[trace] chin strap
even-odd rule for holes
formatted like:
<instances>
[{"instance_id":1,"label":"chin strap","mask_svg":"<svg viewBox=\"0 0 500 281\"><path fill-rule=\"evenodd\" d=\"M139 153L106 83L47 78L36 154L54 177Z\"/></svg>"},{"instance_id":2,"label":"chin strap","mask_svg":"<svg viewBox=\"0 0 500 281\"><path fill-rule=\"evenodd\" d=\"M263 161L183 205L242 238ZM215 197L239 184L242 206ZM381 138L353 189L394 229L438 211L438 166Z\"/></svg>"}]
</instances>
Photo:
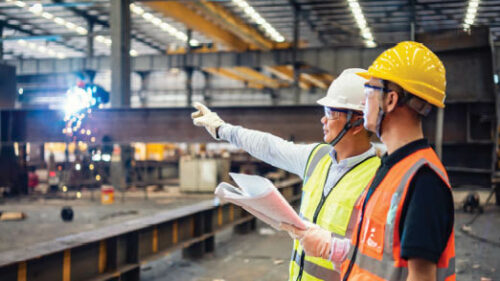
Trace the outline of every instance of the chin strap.
<instances>
[{"instance_id":1,"label":"chin strap","mask_svg":"<svg viewBox=\"0 0 500 281\"><path fill-rule=\"evenodd\" d=\"M383 109L380 107L379 106L379 111L378 113L375 132L378 138L381 139L381 136L382 122L385 117L385 113Z\"/></svg>"},{"instance_id":2,"label":"chin strap","mask_svg":"<svg viewBox=\"0 0 500 281\"><path fill-rule=\"evenodd\" d=\"M353 127L355 127L361 125L364 121L364 119L362 118L358 120L351 124L351 120L353 115L353 113L350 109L347 114L347 118L346 123L341 131L329 144L333 146L335 146L344 136L347 132L349 130Z\"/></svg>"}]
</instances>

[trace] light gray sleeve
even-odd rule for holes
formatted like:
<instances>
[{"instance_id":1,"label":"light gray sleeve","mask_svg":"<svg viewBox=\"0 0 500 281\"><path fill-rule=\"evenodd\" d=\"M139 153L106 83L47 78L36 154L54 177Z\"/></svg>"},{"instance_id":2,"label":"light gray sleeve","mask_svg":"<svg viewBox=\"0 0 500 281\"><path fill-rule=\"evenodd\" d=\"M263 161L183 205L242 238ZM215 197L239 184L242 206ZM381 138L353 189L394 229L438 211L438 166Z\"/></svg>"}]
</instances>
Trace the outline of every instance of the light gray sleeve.
<instances>
[{"instance_id":1,"label":"light gray sleeve","mask_svg":"<svg viewBox=\"0 0 500 281\"><path fill-rule=\"evenodd\" d=\"M296 144L271 134L254 130L246 129L240 126L234 126L227 123L218 128L218 136L223 140L225 140L239 148L243 149L253 156L269 164L295 174L302 178L307 162L309 155L317 144Z\"/></svg>"}]
</instances>

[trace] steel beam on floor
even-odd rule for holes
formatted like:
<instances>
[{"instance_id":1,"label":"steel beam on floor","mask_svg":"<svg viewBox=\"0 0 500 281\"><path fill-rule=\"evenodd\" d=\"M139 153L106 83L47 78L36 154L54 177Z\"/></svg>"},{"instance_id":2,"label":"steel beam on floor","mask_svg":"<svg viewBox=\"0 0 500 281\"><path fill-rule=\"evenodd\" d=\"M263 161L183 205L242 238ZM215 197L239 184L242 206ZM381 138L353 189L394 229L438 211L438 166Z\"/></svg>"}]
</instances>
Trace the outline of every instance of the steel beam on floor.
<instances>
[{"instance_id":1,"label":"steel beam on floor","mask_svg":"<svg viewBox=\"0 0 500 281\"><path fill-rule=\"evenodd\" d=\"M254 224L255 218L239 207L231 204L216 205L212 199L192 205L159 213L145 218L140 218L123 223L59 238L52 241L37 244L24 249L18 249L0 253L0 274L2 281L34 280L38 281L71 280L123 280L138 281L140 277L140 266L148 261L163 257L174 250L183 249L184 256L190 258L197 258L215 250L214 236L219 232L225 229L243 224L250 227ZM292 178L281 182L277 185L286 200L292 203L300 201L301 191L300 186L302 181L298 178Z\"/></svg>"}]
</instances>

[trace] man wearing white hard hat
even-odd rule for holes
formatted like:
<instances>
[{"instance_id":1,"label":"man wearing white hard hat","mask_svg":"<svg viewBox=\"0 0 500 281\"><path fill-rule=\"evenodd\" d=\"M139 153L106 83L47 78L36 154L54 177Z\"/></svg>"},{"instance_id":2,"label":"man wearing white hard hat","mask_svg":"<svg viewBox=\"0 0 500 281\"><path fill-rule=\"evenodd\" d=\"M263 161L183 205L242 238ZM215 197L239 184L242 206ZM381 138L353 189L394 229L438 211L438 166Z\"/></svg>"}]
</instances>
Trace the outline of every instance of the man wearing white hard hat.
<instances>
[{"instance_id":1,"label":"man wearing white hard hat","mask_svg":"<svg viewBox=\"0 0 500 281\"><path fill-rule=\"evenodd\" d=\"M289 281L328 280L340 280L339 265L345 258L350 246L349 239L356 223L357 211L356 205L364 189L377 170L380 162L370 141L370 134L363 128L364 88L366 80L355 74L366 70L360 69L347 69L331 84L325 97L317 101L324 107L325 114L321 119L324 134L323 143L303 144L296 144L267 133L247 129L226 123L216 114L200 103L193 105L199 110L192 114L193 122L196 126L203 126L215 139L227 141L265 162L299 176L303 179L303 192L299 215L309 223L308 229L294 234L294 246L290 264ZM284 230L294 230L292 226L282 225Z\"/></svg>"}]
</instances>

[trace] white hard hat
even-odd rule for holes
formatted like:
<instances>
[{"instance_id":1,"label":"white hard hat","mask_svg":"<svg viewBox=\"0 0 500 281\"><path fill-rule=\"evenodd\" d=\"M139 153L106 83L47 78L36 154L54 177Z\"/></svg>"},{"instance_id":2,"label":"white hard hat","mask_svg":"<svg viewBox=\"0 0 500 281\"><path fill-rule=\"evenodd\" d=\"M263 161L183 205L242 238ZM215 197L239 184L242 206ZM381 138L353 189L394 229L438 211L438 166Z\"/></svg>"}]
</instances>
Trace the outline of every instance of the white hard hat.
<instances>
[{"instance_id":1,"label":"white hard hat","mask_svg":"<svg viewBox=\"0 0 500 281\"><path fill-rule=\"evenodd\" d=\"M358 68L349 68L351 69L346 69L333 81L328 90L326 96L318 100L317 103L324 106L335 108L349 109L357 111L363 111L364 105L362 104L365 98L364 93L364 85L367 81L367 80L355 74L361 72L366 72L366 70Z\"/></svg>"}]
</instances>

